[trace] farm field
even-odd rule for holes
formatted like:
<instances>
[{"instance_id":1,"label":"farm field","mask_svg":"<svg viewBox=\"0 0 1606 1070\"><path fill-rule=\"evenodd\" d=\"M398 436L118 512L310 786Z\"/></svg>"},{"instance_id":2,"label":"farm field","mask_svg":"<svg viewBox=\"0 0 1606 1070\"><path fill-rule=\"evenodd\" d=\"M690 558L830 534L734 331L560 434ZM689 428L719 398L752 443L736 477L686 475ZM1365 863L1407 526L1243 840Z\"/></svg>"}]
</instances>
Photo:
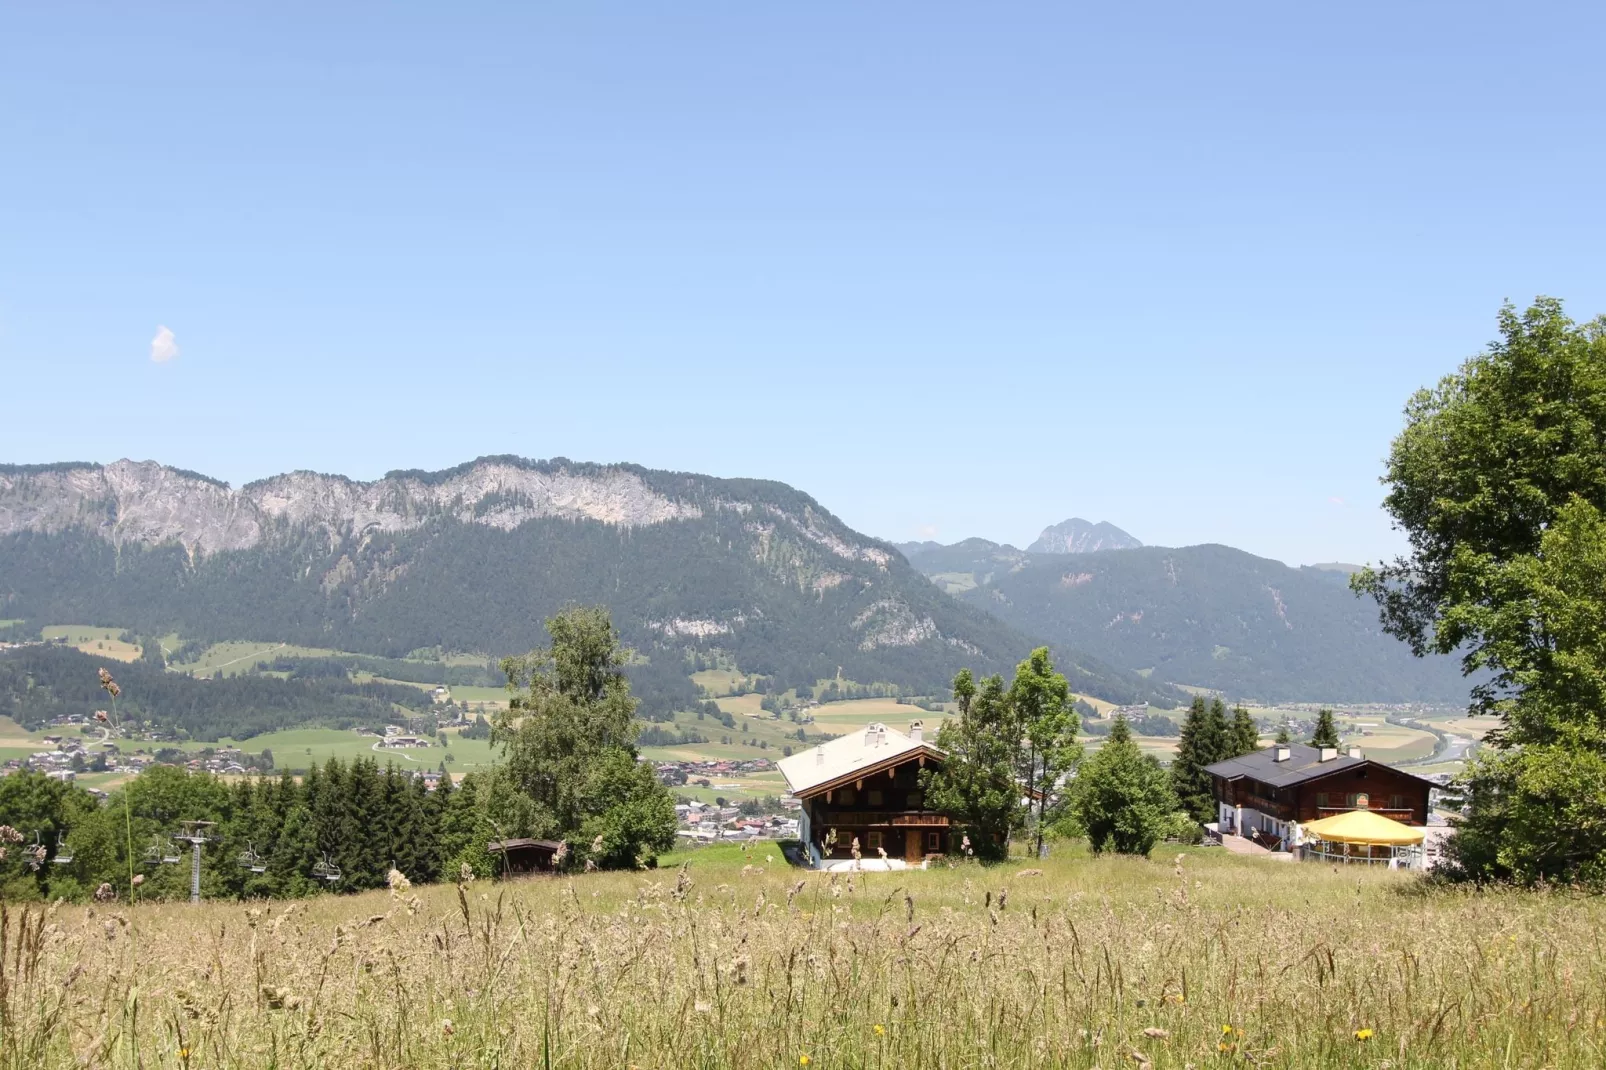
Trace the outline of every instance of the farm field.
<instances>
[{"instance_id":1,"label":"farm field","mask_svg":"<svg viewBox=\"0 0 1606 1070\"><path fill-rule=\"evenodd\" d=\"M1600 1067L1606 1047L1606 961L1596 951L1606 900L1555 893L1425 891L1407 874L1273 863L1200 849L1162 851L1164 860L1088 857L1060 843L1044 863L832 876L789 869L771 844L709 847L666 857L659 871L539 878L502 885L436 886L252 906L230 903L11 908L14 926L30 932L38 910L50 910L51 938L32 946L9 991L8 1043L19 1067L283 1066L286 1051L303 1067L691 1067L738 1070L928 1067L964 1068L1257 1066L1271 1068Z\"/></svg>"}]
</instances>

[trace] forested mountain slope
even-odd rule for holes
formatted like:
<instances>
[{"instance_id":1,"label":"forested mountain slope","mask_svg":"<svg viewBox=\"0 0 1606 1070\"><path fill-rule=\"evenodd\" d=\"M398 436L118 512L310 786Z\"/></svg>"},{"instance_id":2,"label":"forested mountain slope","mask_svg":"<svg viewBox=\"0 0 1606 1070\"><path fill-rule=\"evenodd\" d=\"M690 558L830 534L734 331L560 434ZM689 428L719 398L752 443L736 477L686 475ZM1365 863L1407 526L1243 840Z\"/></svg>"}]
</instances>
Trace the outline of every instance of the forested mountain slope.
<instances>
[{"instance_id":1,"label":"forested mountain slope","mask_svg":"<svg viewBox=\"0 0 1606 1070\"><path fill-rule=\"evenodd\" d=\"M634 467L496 457L441 472L395 472L369 483L299 471L233 489L212 479L147 462L0 467L0 617L119 625L153 635L176 631L188 638L251 638L395 656L423 647L502 654L542 644L542 621L567 602L606 604L629 642L657 660L680 661L687 650L728 652L745 671L775 677L782 687L837 676L936 691L963 665L992 672L1010 667L1033 643L1027 635L929 585L891 546L852 531L807 495L777 482L722 479ZM1068 648L1056 652L1077 688L1115 701L1175 699L1173 693Z\"/></svg>"},{"instance_id":2,"label":"forested mountain slope","mask_svg":"<svg viewBox=\"0 0 1606 1070\"><path fill-rule=\"evenodd\" d=\"M1399 641L1380 633L1375 604L1352 595L1339 571L1291 567L1221 545L1205 545L1174 549L1150 547L1070 555L1029 554L976 539L916 554L912 561L938 584L1021 629L1129 669L1148 671L1151 679L1219 689L1234 697L1267 701L1436 702L1465 703L1468 689L1453 658L1415 659Z\"/></svg>"}]
</instances>

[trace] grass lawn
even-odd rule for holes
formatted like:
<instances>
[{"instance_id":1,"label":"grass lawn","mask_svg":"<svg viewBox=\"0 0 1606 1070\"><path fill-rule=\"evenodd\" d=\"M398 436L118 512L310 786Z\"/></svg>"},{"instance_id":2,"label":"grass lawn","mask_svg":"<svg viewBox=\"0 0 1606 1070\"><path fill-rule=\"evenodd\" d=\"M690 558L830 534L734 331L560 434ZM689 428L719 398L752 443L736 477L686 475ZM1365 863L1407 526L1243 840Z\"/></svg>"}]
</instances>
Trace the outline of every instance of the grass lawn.
<instances>
[{"instance_id":1,"label":"grass lawn","mask_svg":"<svg viewBox=\"0 0 1606 1070\"><path fill-rule=\"evenodd\" d=\"M715 1070L953 1068L1367 1068L1508 1067L1597 1070L1606 1046L1606 958L1599 951L1606 899L1557 893L1431 891L1407 874L1270 862L1203 849L1160 849L1158 859L1094 858L1060 843L1047 861L879 874L809 874L787 867L773 843L692 848L663 858L661 869L318 897L293 904L223 902L122 905L89 919L82 907L62 907L43 951L13 986L7 1041L37 1070L194 1066L403 1067L695 1067Z\"/></svg>"}]
</instances>

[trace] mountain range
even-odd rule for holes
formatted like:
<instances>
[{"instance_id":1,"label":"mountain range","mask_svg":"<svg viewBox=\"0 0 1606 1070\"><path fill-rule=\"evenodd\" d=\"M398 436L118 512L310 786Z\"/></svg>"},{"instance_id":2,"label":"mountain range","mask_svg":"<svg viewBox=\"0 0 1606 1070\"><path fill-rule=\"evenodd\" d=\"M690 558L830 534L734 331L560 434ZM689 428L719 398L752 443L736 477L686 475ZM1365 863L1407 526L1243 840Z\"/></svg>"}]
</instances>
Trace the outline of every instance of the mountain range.
<instances>
[{"instance_id":1,"label":"mountain range","mask_svg":"<svg viewBox=\"0 0 1606 1070\"><path fill-rule=\"evenodd\" d=\"M1454 658L1414 658L1403 644L1381 632L1374 603L1355 597L1346 581L1355 567L1336 563L1295 568L1225 546L1139 547L1070 554L1031 552L981 539L969 539L947 546L924 545L909 559L941 589L1029 633L1083 651L1110 664L1141 672L1152 680L1222 691L1232 697L1265 702L1293 701L1466 703L1469 687Z\"/></svg>"},{"instance_id":2,"label":"mountain range","mask_svg":"<svg viewBox=\"0 0 1606 1070\"><path fill-rule=\"evenodd\" d=\"M781 483L657 471L633 466L489 456L442 472L398 471L368 482L309 472L283 474L236 488L206 476L149 462L0 466L0 619L120 626L145 635L179 634L186 640L257 639L395 657L422 648L500 655L542 645L544 619L567 603L606 604L627 641L656 664L686 665L696 653L729 656L746 672L770 676L781 689L831 678L890 683L920 693L940 693L959 667L1006 672L1035 642L1034 638L978 607L949 597L919 574L893 546L853 531L807 495ZM1067 647L1055 653L1077 690L1118 702L1179 700L1176 690Z\"/></svg>"}]
</instances>

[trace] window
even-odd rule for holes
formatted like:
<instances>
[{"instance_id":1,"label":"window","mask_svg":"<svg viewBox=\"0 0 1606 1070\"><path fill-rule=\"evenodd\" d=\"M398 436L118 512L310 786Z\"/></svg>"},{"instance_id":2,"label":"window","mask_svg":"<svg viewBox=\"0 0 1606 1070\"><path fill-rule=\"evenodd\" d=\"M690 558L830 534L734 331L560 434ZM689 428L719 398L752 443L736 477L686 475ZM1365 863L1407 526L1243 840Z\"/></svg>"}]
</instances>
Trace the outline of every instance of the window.
<instances>
[{"instance_id":1,"label":"window","mask_svg":"<svg viewBox=\"0 0 1606 1070\"><path fill-rule=\"evenodd\" d=\"M856 800L855 792L853 788L849 787L840 789L837 794L838 795L837 802L843 806L853 806Z\"/></svg>"},{"instance_id":2,"label":"window","mask_svg":"<svg viewBox=\"0 0 1606 1070\"><path fill-rule=\"evenodd\" d=\"M941 833L934 831L927 832L926 843L926 848L929 853L940 853Z\"/></svg>"},{"instance_id":3,"label":"window","mask_svg":"<svg viewBox=\"0 0 1606 1070\"><path fill-rule=\"evenodd\" d=\"M871 807L881 807L883 804L883 791L876 789L867 790L867 805Z\"/></svg>"},{"instance_id":4,"label":"window","mask_svg":"<svg viewBox=\"0 0 1606 1070\"><path fill-rule=\"evenodd\" d=\"M1318 792L1316 796L1317 808L1331 808L1330 794L1326 792Z\"/></svg>"},{"instance_id":5,"label":"window","mask_svg":"<svg viewBox=\"0 0 1606 1070\"><path fill-rule=\"evenodd\" d=\"M1405 796L1400 794L1391 794L1388 798L1387 808L1394 810L1403 810L1412 809Z\"/></svg>"},{"instance_id":6,"label":"window","mask_svg":"<svg viewBox=\"0 0 1606 1070\"><path fill-rule=\"evenodd\" d=\"M912 791L907 794L907 808L911 810L917 810L923 808L923 794L919 791Z\"/></svg>"},{"instance_id":7,"label":"window","mask_svg":"<svg viewBox=\"0 0 1606 1070\"><path fill-rule=\"evenodd\" d=\"M868 848L872 853L884 847L883 836L883 832L878 830L870 830L867 838Z\"/></svg>"}]
</instances>

